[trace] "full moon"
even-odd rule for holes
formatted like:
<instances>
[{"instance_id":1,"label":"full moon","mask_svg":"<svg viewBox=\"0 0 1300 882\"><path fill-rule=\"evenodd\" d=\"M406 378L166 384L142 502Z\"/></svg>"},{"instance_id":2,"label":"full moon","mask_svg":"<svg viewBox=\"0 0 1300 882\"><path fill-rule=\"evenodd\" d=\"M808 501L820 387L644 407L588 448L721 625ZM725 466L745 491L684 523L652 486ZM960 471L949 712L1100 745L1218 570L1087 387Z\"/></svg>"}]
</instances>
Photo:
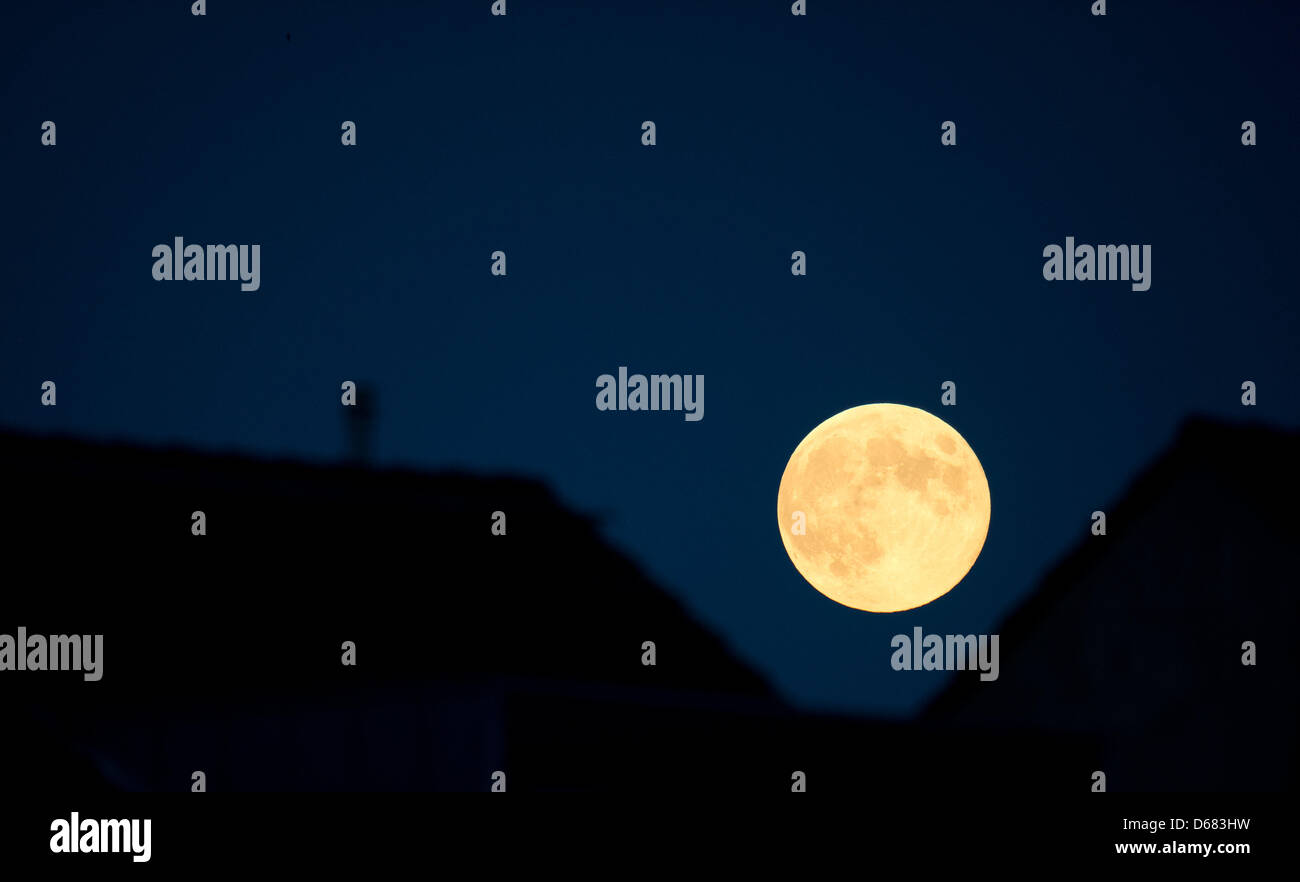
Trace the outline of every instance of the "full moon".
<instances>
[{"instance_id":1,"label":"full moon","mask_svg":"<svg viewBox=\"0 0 1300 882\"><path fill-rule=\"evenodd\" d=\"M851 608L875 612L898 612L927 604L951 590L970 571L987 537L991 508L989 486L979 459L959 433L938 417L914 407L884 403L858 406L835 415L814 428L793 451L781 479L777 502L780 533L789 557L800 574L822 594Z\"/></svg>"}]
</instances>

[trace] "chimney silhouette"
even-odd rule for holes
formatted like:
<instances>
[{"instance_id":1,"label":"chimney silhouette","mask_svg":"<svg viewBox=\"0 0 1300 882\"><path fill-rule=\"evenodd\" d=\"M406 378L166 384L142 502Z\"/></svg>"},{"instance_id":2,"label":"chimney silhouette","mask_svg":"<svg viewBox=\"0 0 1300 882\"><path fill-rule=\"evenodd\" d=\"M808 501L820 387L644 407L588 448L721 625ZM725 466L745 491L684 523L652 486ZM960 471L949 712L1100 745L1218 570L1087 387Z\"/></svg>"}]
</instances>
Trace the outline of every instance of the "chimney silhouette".
<instances>
[{"instance_id":1,"label":"chimney silhouette","mask_svg":"<svg viewBox=\"0 0 1300 882\"><path fill-rule=\"evenodd\" d=\"M377 388L368 381L359 381L357 385L356 404L343 407L343 417L347 444L346 461L356 465L367 465L371 458L374 426L378 411Z\"/></svg>"}]
</instances>

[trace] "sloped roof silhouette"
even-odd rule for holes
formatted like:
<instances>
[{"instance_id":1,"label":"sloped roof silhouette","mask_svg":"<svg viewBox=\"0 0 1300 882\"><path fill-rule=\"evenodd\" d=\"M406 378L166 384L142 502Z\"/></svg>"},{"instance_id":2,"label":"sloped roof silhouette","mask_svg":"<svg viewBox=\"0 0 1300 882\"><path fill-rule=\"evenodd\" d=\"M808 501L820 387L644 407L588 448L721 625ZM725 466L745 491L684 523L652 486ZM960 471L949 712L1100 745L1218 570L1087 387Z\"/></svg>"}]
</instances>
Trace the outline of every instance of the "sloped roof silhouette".
<instances>
[{"instance_id":1,"label":"sloped roof silhouette","mask_svg":"<svg viewBox=\"0 0 1300 882\"><path fill-rule=\"evenodd\" d=\"M768 685L634 563L600 537L597 520L563 506L546 486L533 478L291 461L5 434L0 435L0 470L13 503L4 517L7 534L36 553L45 547L68 567L64 588L81 607L145 623L155 640L182 654L190 647L200 668L205 621L259 631L258 618L274 631L293 621L321 629L332 656L349 629L372 636L366 667L396 675L488 672L568 677L768 696ZM109 598L85 587L95 576L94 558L129 572L136 583ZM154 616L164 608L180 634L191 617L191 635L171 642ZM643 641L656 641L659 660L650 672L640 663ZM203 510L208 535L191 536L191 512ZM495 510L506 514L506 536L490 533ZM29 608L44 621L55 607L36 602ZM250 678L249 687L276 677L269 668ZM220 663L220 681L230 681L231 658ZM262 661L289 662L284 653L268 652Z\"/></svg>"},{"instance_id":2,"label":"sloped roof silhouette","mask_svg":"<svg viewBox=\"0 0 1300 882\"><path fill-rule=\"evenodd\" d=\"M1296 705L1293 679L1297 661L1292 629L1296 620L1295 538L1300 521L1295 501L1300 490L1300 434L1257 425L1236 425L1196 417L1183 424L1170 448L1138 476L1120 501L1105 506L1107 534L1091 535L1089 512L1080 513L1080 539L1075 549L1044 575L1037 590L999 625L1002 675L992 684L960 676L925 710L924 719L959 726L1021 728L1101 735L1120 790L1270 789L1295 780ZM1259 665L1242 665L1243 643L1257 645Z\"/></svg>"}]
</instances>

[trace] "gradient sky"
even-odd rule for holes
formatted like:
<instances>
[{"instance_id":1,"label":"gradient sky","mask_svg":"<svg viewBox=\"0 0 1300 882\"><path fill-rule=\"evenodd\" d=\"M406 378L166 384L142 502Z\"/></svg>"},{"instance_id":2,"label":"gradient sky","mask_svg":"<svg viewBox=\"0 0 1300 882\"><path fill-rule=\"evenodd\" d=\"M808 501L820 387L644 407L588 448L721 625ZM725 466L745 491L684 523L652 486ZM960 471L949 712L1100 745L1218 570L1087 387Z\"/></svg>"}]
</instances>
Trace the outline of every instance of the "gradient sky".
<instances>
[{"instance_id":1,"label":"gradient sky","mask_svg":"<svg viewBox=\"0 0 1300 882\"><path fill-rule=\"evenodd\" d=\"M605 517L605 532L801 706L911 714L945 684L945 674L891 672L889 637L918 625L933 633L987 633L1027 594L1042 571L1088 533L1090 512L1111 505L1190 413L1297 425L1295 262L1295 37L1300 5L1251 2L1112 3L1105 19L1087 14L1091 1L874 3L811 0L808 18L791 17L786 0L556 3L510 0L507 18L491 17L489 1L350 4L210 1L202 19L182 1L147 4L38 2L0 11L0 177L7 217L0 322L0 424L15 429L331 461L343 451L338 384L366 380L378 387L377 463L538 475L573 507ZM776 527L775 494L786 459L805 433L838 410L880 400L927 408L959 429L984 463L994 510L984 553L958 589L923 609L881 617L841 607L810 588L788 562ZM190 243L261 243L262 287L153 281L151 248L180 234ZM1041 249L1070 235L1081 242L1152 244L1152 287L1043 281ZM706 375L704 421L669 413L600 413L594 406L597 375L634 371ZM1238 401L1242 379L1259 384L1259 406L1247 414ZM58 407L39 407L42 380L58 381ZM958 407L939 407L940 382L958 383ZM941 121L958 122L958 147L939 146ZM1259 147L1240 146L1242 120L1259 124ZM507 251L509 276L490 276L489 254ZM358 123L358 147L340 146L341 121ZM789 274L794 249L808 252L808 277ZM39 144L44 119L58 123L57 148ZM641 147L640 122L657 122L658 145Z\"/></svg>"}]
</instances>

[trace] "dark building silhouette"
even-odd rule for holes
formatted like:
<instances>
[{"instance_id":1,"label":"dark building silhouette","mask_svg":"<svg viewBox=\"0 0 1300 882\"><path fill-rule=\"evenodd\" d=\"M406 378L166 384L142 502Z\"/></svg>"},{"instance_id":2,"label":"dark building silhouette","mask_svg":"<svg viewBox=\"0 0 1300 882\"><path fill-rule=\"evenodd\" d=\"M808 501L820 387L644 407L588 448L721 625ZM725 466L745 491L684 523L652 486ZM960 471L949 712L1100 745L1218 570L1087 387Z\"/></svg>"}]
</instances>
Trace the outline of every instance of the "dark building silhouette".
<instances>
[{"instance_id":1,"label":"dark building silhouette","mask_svg":"<svg viewBox=\"0 0 1300 882\"><path fill-rule=\"evenodd\" d=\"M188 790L192 771L203 771L212 790L487 790L494 771L505 771L510 790L789 790L796 770L820 790L959 785L971 772L969 750L989 759L1033 748L1013 738L952 750L946 735L919 727L799 713L777 698L765 682L599 536L596 523L562 506L535 480L300 463L3 434L1 443L10 588L0 633L104 633L103 680L88 684L76 673L0 672L7 717L0 768L13 790ZM1020 786L1051 786L1051 776L1037 768ZM341 664L343 641L356 644L357 665ZM657 665L641 664L644 642L656 643ZM194 511L206 515L206 536L191 535ZM491 534L495 511L506 513L506 536Z\"/></svg>"},{"instance_id":2,"label":"dark building silhouette","mask_svg":"<svg viewBox=\"0 0 1300 882\"><path fill-rule=\"evenodd\" d=\"M87 683L76 673L1 672L0 772L13 791L187 790L194 770L205 772L210 790L488 790L493 772L505 771L509 790L789 791L794 771L806 773L809 790L948 795L1086 790L1093 770L1107 771L1110 789L1266 789L1294 784L1294 580L1287 576L1295 522L1294 436L1196 421L1108 515L1108 536L1091 538L1047 577L1040 591L1002 627L1000 678L987 683L968 671L916 722L886 722L799 712L599 534L598 523L561 505L544 485L529 479L284 461L0 434L8 589L0 633L104 633L103 681ZM1258 643L1260 665L1240 666L1242 640ZM341 665L343 641L356 643L357 665ZM191 535L191 513L206 514L207 535ZM506 513L506 536L491 534L495 511ZM641 664L645 640L656 645L657 665Z\"/></svg>"},{"instance_id":3,"label":"dark building silhouette","mask_svg":"<svg viewBox=\"0 0 1300 882\"><path fill-rule=\"evenodd\" d=\"M203 769L215 788L485 788L490 772L506 767L515 731L533 724L564 740L565 720L543 710L550 692L577 705L611 696L652 704L664 693L683 706L779 708L767 685L597 535L592 521L562 508L545 488L533 480L269 461L5 435L0 441L10 499L3 526L11 553L10 601L0 633L104 633L104 679L89 684L73 673L8 672L0 687L78 756L89 758L112 787L173 789L186 787L192 770ZM656 642L658 665L641 665L642 643ZM492 512L505 513L506 536L491 535ZM356 644L357 665L341 664L343 641ZM206 516L206 536L191 535L191 513ZM533 720L517 696L530 696L542 715Z\"/></svg>"},{"instance_id":4,"label":"dark building silhouette","mask_svg":"<svg viewBox=\"0 0 1300 882\"><path fill-rule=\"evenodd\" d=\"M1107 534L1094 537L1084 525L1078 548L1048 573L1032 597L1000 626L1002 675L991 684L959 679L930 706L926 720L964 730L1086 734L1101 744L1100 766L1112 791L1283 790L1297 784L1296 536L1300 523L1295 501L1300 490L1297 434L1195 419L1186 423L1169 451L1146 470L1116 505L1106 507ZM1242 665L1244 641L1257 645L1257 666Z\"/></svg>"}]
</instances>

